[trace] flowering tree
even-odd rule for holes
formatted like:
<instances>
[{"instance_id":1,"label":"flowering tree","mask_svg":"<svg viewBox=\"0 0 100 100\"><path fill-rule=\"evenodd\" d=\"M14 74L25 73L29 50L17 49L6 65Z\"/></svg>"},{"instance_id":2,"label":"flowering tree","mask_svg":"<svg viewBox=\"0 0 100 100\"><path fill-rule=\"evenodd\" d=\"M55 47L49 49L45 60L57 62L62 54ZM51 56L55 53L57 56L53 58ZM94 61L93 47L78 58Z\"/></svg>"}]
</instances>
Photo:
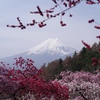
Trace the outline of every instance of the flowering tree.
<instances>
[{"instance_id":1,"label":"flowering tree","mask_svg":"<svg viewBox=\"0 0 100 100\"><path fill-rule=\"evenodd\" d=\"M1 62L0 69L0 98L1 100L5 99L9 99L10 98L12 100L26 100L30 99L35 100L47 100L51 99L56 100L64 100L68 99L68 87L67 89L64 85L63 87L59 82L53 82L51 81L47 82L43 79L40 78L41 70L38 70L33 64L34 62L30 59L28 59L26 60L21 57L17 59L15 57L16 63L13 64L17 66L14 68L7 69L5 64Z\"/></svg>"},{"instance_id":2,"label":"flowering tree","mask_svg":"<svg viewBox=\"0 0 100 100\"><path fill-rule=\"evenodd\" d=\"M60 77L61 77L63 78L59 80L57 79L54 81L60 82L62 85L70 87L69 88L69 100L99 100L100 98L100 72L96 71L95 73L86 72L84 71L78 72L74 72L68 71L66 72L64 71L60 73Z\"/></svg>"}]
</instances>

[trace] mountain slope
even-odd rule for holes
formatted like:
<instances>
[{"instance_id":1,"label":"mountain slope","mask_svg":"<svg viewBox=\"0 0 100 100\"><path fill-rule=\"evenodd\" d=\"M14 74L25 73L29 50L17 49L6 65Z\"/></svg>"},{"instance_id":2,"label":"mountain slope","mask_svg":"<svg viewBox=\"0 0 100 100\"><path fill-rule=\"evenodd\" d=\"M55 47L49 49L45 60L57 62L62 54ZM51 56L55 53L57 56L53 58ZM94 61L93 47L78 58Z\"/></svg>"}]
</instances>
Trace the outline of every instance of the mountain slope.
<instances>
[{"instance_id":1,"label":"mountain slope","mask_svg":"<svg viewBox=\"0 0 100 100\"><path fill-rule=\"evenodd\" d=\"M52 55L57 54L64 55L69 54L74 51L76 50L71 47L69 47L64 44L57 38L55 39L49 39L38 45L28 50L28 55L33 54L31 53L36 54L43 54L48 53Z\"/></svg>"},{"instance_id":2,"label":"mountain slope","mask_svg":"<svg viewBox=\"0 0 100 100\"><path fill-rule=\"evenodd\" d=\"M14 60L13 59L17 57L17 58L21 56L21 57L25 58L29 58L34 59L32 60L36 63L34 65L39 68L40 68L42 64L50 62L56 59L62 58L63 59L67 56L72 56L75 51L77 51L77 50L71 47L67 46L63 43L57 38L55 39L49 39L34 47L30 49L23 53L9 57L2 59L0 61L3 61L8 63L12 63L12 60L14 63Z\"/></svg>"}]
</instances>

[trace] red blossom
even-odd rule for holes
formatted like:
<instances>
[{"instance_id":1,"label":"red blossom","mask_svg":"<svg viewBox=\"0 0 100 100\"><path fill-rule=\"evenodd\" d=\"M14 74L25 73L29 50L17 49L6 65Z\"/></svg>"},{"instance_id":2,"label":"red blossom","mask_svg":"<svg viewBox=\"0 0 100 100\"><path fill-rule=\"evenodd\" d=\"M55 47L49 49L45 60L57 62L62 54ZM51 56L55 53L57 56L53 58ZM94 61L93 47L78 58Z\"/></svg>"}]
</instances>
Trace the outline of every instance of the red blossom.
<instances>
[{"instance_id":1,"label":"red blossom","mask_svg":"<svg viewBox=\"0 0 100 100\"><path fill-rule=\"evenodd\" d=\"M98 5L100 2L100 0L98 0Z\"/></svg>"},{"instance_id":2,"label":"red blossom","mask_svg":"<svg viewBox=\"0 0 100 100\"><path fill-rule=\"evenodd\" d=\"M46 10L47 13L53 13L55 11L51 10Z\"/></svg>"},{"instance_id":3,"label":"red blossom","mask_svg":"<svg viewBox=\"0 0 100 100\"><path fill-rule=\"evenodd\" d=\"M0 100L1 98L2 100L4 96L5 99L8 99L9 97L13 100L19 100L19 97L22 100L23 96L24 98L24 100L28 100L33 94L34 96L34 100L40 100L42 98L48 98L48 100L53 96L55 100L67 100L68 98L68 88L66 86L62 86L59 82L51 82L53 81L46 82L46 80L45 80L40 77L41 73L42 70L38 70L33 64L33 60L32 59L28 59L26 60L21 57L17 58L19 59L15 58L15 59L18 63L19 69L17 68L18 69L11 68L13 69L7 69L7 70L2 67L2 71L0 66L0 94L1 96L2 95L2 98L1 97L0 95ZM26 94L30 94L31 95L27 98ZM21 70L21 68L23 68L24 66L24 69ZM16 66L16 61L15 64Z\"/></svg>"},{"instance_id":4,"label":"red blossom","mask_svg":"<svg viewBox=\"0 0 100 100\"><path fill-rule=\"evenodd\" d=\"M66 15L65 14L65 12L62 12L62 16Z\"/></svg>"},{"instance_id":5,"label":"red blossom","mask_svg":"<svg viewBox=\"0 0 100 100\"><path fill-rule=\"evenodd\" d=\"M37 25L41 28L47 25L42 22Z\"/></svg>"},{"instance_id":6,"label":"red blossom","mask_svg":"<svg viewBox=\"0 0 100 100\"><path fill-rule=\"evenodd\" d=\"M57 1L55 0L51 0L56 4L57 4Z\"/></svg>"},{"instance_id":7,"label":"red blossom","mask_svg":"<svg viewBox=\"0 0 100 100\"><path fill-rule=\"evenodd\" d=\"M98 52L100 52L100 48L99 47Z\"/></svg>"},{"instance_id":8,"label":"red blossom","mask_svg":"<svg viewBox=\"0 0 100 100\"><path fill-rule=\"evenodd\" d=\"M99 61L94 57L93 56L92 61L97 63Z\"/></svg>"},{"instance_id":9,"label":"red blossom","mask_svg":"<svg viewBox=\"0 0 100 100\"><path fill-rule=\"evenodd\" d=\"M64 23L62 24L60 25L62 26L66 26L66 24Z\"/></svg>"},{"instance_id":10,"label":"red blossom","mask_svg":"<svg viewBox=\"0 0 100 100\"><path fill-rule=\"evenodd\" d=\"M87 4L91 4L89 5L97 4L93 1L90 0L85 3Z\"/></svg>"},{"instance_id":11,"label":"red blossom","mask_svg":"<svg viewBox=\"0 0 100 100\"><path fill-rule=\"evenodd\" d=\"M72 17L74 15L71 14L68 16Z\"/></svg>"},{"instance_id":12,"label":"red blossom","mask_svg":"<svg viewBox=\"0 0 100 100\"><path fill-rule=\"evenodd\" d=\"M98 64L100 64L100 60L98 60Z\"/></svg>"},{"instance_id":13,"label":"red blossom","mask_svg":"<svg viewBox=\"0 0 100 100\"><path fill-rule=\"evenodd\" d=\"M97 36L95 37L100 39L100 36Z\"/></svg>"},{"instance_id":14,"label":"red blossom","mask_svg":"<svg viewBox=\"0 0 100 100\"><path fill-rule=\"evenodd\" d=\"M64 21L60 21L61 26L66 26L65 22L64 24L63 22Z\"/></svg>"},{"instance_id":15,"label":"red blossom","mask_svg":"<svg viewBox=\"0 0 100 100\"><path fill-rule=\"evenodd\" d=\"M46 14L47 18L49 18L49 14L48 13Z\"/></svg>"},{"instance_id":16,"label":"red blossom","mask_svg":"<svg viewBox=\"0 0 100 100\"><path fill-rule=\"evenodd\" d=\"M93 64L92 62L93 67L94 65L95 67L98 63L98 60L94 57L92 59Z\"/></svg>"},{"instance_id":17,"label":"red blossom","mask_svg":"<svg viewBox=\"0 0 100 100\"><path fill-rule=\"evenodd\" d=\"M72 3L70 2L68 4L70 9L72 7Z\"/></svg>"},{"instance_id":18,"label":"red blossom","mask_svg":"<svg viewBox=\"0 0 100 100\"><path fill-rule=\"evenodd\" d=\"M94 22L94 19L92 19L87 22L90 23Z\"/></svg>"},{"instance_id":19,"label":"red blossom","mask_svg":"<svg viewBox=\"0 0 100 100\"><path fill-rule=\"evenodd\" d=\"M82 42L86 48L90 50L91 49L90 45L89 45L82 40Z\"/></svg>"},{"instance_id":20,"label":"red blossom","mask_svg":"<svg viewBox=\"0 0 100 100\"><path fill-rule=\"evenodd\" d=\"M66 7L67 7L67 3L65 2L62 4Z\"/></svg>"},{"instance_id":21,"label":"red blossom","mask_svg":"<svg viewBox=\"0 0 100 100\"><path fill-rule=\"evenodd\" d=\"M100 26L94 26L94 28L99 29L100 29Z\"/></svg>"}]
</instances>

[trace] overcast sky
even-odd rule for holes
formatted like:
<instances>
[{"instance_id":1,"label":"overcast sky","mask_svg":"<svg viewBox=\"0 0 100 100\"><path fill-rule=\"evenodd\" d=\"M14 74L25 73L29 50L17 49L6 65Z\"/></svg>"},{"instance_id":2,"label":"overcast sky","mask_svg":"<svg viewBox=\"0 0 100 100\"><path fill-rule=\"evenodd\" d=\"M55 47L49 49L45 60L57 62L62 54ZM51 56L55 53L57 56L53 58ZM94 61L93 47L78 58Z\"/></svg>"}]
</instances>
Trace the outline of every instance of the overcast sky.
<instances>
[{"instance_id":1,"label":"overcast sky","mask_svg":"<svg viewBox=\"0 0 100 100\"><path fill-rule=\"evenodd\" d=\"M93 17L96 21L96 22L100 23L100 5L86 5L85 2L82 3L78 5L66 13L66 14L63 19L64 21L67 25L66 27L61 27L59 23L60 21L60 17L54 18L50 20L47 21L47 26L43 28L38 28L37 24L36 26L28 27L27 29L23 30L15 28L16 29L6 27L7 24L13 25L12 24L18 25L18 21L15 19L18 17L20 17L21 21L26 24L27 23L31 22L32 19L41 20L41 17L39 16L35 16L31 14L30 15L30 11L38 10L36 8L36 6L40 6L40 8L44 10L47 9L51 8L54 4L51 0L0 0L0 58L1 58L17 54L25 51L33 47L50 38L58 38L63 42L76 48L79 50L83 47L83 43L82 45L81 40L83 40L89 44L91 45L95 42L98 42L99 40L95 38L100 34L100 31L93 28L95 24L88 24L88 20L92 19ZM69 14L70 12L73 16L74 17L69 18Z\"/></svg>"}]
</instances>

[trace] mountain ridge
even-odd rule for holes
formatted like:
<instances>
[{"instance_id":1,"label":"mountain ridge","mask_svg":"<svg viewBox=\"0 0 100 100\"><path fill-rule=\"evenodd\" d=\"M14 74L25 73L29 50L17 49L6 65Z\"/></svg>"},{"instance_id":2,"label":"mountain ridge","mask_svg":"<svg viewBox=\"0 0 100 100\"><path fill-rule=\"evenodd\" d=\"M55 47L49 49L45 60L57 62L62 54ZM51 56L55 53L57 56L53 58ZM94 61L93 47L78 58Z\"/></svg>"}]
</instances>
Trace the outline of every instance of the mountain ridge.
<instances>
[{"instance_id":1,"label":"mountain ridge","mask_svg":"<svg viewBox=\"0 0 100 100\"><path fill-rule=\"evenodd\" d=\"M28 55L32 53L37 54L41 53L39 54L44 53L42 52L49 50L47 51L54 51L54 55L55 53L59 53L59 52L63 54L68 54L66 53L67 52L68 52L68 50L68 49L67 50L67 51L65 52L64 50L62 52L62 49L64 49L69 48L68 46L67 46L63 43L57 38L53 39L52 39L53 38L49 39L34 47L30 49L29 50L29 51ZM51 54L53 52L49 53ZM61 49L60 50L60 48L61 48ZM70 49L70 50L71 50L72 49ZM66 48L65 48L65 47L66 47Z\"/></svg>"},{"instance_id":2,"label":"mountain ridge","mask_svg":"<svg viewBox=\"0 0 100 100\"><path fill-rule=\"evenodd\" d=\"M45 63L47 64L48 63L54 60L61 58L63 59L68 56L72 56L75 51L79 51L74 48L68 46L61 41L57 38L49 38L51 39L47 39L47 40L32 48L25 51L25 52L12 56L1 59L0 60L0 61L4 61L9 63L11 63L9 62L13 60L14 61L13 59L16 58L20 57L20 56L26 59L27 58L33 59L35 66L39 68Z\"/></svg>"}]
</instances>

